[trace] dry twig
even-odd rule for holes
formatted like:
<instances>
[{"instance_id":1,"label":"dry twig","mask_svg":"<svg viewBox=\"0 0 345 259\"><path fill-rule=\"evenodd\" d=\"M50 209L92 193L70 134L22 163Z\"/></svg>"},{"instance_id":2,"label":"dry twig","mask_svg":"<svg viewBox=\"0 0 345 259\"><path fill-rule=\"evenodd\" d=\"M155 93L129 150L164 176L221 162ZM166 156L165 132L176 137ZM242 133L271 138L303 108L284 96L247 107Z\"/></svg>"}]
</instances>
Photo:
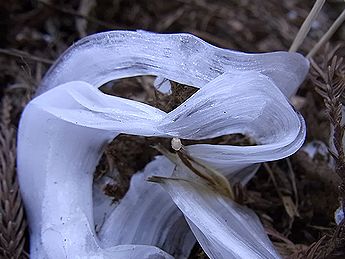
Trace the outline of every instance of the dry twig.
<instances>
[{"instance_id":1,"label":"dry twig","mask_svg":"<svg viewBox=\"0 0 345 259\"><path fill-rule=\"evenodd\" d=\"M326 68L322 69L314 62L312 62L313 72L312 80L317 87L316 90L323 98L330 122L334 128L333 138L334 150L331 146L330 152L336 162L335 171L341 179L341 182L339 187L340 191L340 197L342 200L343 207L345 210L345 155L344 151L343 140L345 129L344 125L342 122L342 98L344 94L345 86L345 65L343 58L339 58L335 55L326 59L327 61L324 66Z\"/></svg>"},{"instance_id":2,"label":"dry twig","mask_svg":"<svg viewBox=\"0 0 345 259\"><path fill-rule=\"evenodd\" d=\"M312 21L316 18L325 2L325 0L316 0L316 1L312 9L307 17L303 23L291 46L289 50L291 52L296 52L303 41L306 37L311 27Z\"/></svg>"},{"instance_id":3,"label":"dry twig","mask_svg":"<svg viewBox=\"0 0 345 259\"><path fill-rule=\"evenodd\" d=\"M339 197L343 211L345 211L345 154L343 141L345 130L345 126L342 120L343 105L345 86L345 63L342 57L339 57L335 55L340 46L331 51L328 45L325 50L325 54L323 58L322 69L317 63L312 60L312 65L313 69L311 75L311 79L316 86L316 90L323 98L329 120L333 128L332 142L329 148L330 153L335 161L335 166L334 170L340 178L339 189ZM345 248L344 228L345 220L343 220L338 227L330 240L327 240L326 244L322 245L321 244L325 238L320 239L309 252L310 256L307 258L325 258L337 250ZM316 257L310 255L312 254L320 254Z\"/></svg>"},{"instance_id":4,"label":"dry twig","mask_svg":"<svg viewBox=\"0 0 345 259\"><path fill-rule=\"evenodd\" d=\"M16 149L16 134L15 130L11 125L10 118L12 106L9 97L5 95L2 99L1 103L0 138L0 258L21 258L25 257L23 251L25 241L24 234L26 225L24 219L24 210L22 204L18 183L16 177L15 165Z\"/></svg>"},{"instance_id":5,"label":"dry twig","mask_svg":"<svg viewBox=\"0 0 345 259\"><path fill-rule=\"evenodd\" d=\"M336 20L329 29L312 49L308 54L307 56L308 58L312 58L323 45L328 41L341 25L345 20L345 8Z\"/></svg>"},{"instance_id":6,"label":"dry twig","mask_svg":"<svg viewBox=\"0 0 345 259\"><path fill-rule=\"evenodd\" d=\"M3 54L20 58L24 58L50 65L53 64L53 61L45 58L38 57L26 52L15 49L1 49L0 47L0 53Z\"/></svg>"}]
</instances>

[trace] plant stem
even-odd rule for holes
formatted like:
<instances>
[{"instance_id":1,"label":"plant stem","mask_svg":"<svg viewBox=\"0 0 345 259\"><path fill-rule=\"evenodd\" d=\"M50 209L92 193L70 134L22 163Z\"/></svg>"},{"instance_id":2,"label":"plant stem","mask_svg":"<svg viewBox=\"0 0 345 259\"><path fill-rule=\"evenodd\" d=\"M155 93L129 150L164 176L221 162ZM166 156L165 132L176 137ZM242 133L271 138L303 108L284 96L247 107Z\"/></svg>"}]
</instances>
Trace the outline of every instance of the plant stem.
<instances>
[{"instance_id":1,"label":"plant stem","mask_svg":"<svg viewBox=\"0 0 345 259\"><path fill-rule=\"evenodd\" d=\"M307 55L307 58L312 58L315 53L328 41L340 26L345 20L345 8L336 20L329 29Z\"/></svg>"},{"instance_id":2,"label":"plant stem","mask_svg":"<svg viewBox=\"0 0 345 259\"><path fill-rule=\"evenodd\" d=\"M310 29L311 25L312 22L319 13L321 9L325 2L325 0L316 0L316 1L312 9L307 17L303 23L292 44L289 50L289 52L296 52L306 37Z\"/></svg>"}]
</instances>

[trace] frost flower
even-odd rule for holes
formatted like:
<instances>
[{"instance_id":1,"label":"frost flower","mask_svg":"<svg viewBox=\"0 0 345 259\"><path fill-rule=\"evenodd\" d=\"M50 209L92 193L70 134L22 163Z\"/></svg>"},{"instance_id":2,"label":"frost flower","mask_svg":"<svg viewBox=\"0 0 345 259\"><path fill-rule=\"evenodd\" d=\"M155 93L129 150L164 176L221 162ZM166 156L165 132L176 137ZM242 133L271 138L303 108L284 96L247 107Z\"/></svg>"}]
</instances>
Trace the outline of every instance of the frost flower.
<instances>
[{"instance_id":1,"label":"frost flower","mask_svg":"<svg viewBox=\"0 0 345 259\"><path fill-rule=\"evenodd\" d=\"M196 239L211 258L279 258L256 215L249 209L239 205L217 187L225 177L232 183L240 181L245 184L252 175L256 164L289 156L300 148L305 138L305 124L303 119L291 106L287 98L295 92L307 73L309 65L304 57L296 53L278 52L262 54L248 54L217 48L189 34L157 34L140 31L112 31L89 36L76 43L62 55L45 76L38 91L39 95L28 104L22 115L18 136L18 175L29 222L30 232L31 258L187 258ZM95 215L103 212L94 209L106 204L106 197L92 197L93 174L104 147L120 133L147 136L198 140L236 133L246 134L255 139L257 146L237 146L200 144L183 147L183 154L192 161L189 168L176 154L166 154L169 159L159 156L141 172L133 176L129 190L118 205L108 205L103 224L99 232L95 232ZM111 80L140 75L155 75L161 80L171 80L201 89L173 111L167 113L143 103L103 94L96 88ZM148 177L162 186L144 180ZM199 177L192 171L203 172ZM232 188L227 182L223 188Z\"/></svg>"}]
</instances>

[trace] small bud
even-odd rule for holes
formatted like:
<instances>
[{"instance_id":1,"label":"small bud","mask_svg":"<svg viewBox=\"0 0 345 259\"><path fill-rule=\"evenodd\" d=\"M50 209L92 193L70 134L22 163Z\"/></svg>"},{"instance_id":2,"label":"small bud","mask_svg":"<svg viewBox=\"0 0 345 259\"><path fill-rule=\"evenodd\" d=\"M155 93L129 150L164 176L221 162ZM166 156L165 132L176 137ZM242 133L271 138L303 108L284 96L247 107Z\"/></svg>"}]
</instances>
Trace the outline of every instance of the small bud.
<instances>
[{"instance_id":1,"label":"small bud","mask_svg":"<svg viewBox=\"0 0 345 259\"><path fill-rule=\"evenodd\" d=\"M176 151L178 151L182 148L182 144L180 139L178 138L174 138L171 140L171 144L172 148Z\"/></svg>"}]
</instances>

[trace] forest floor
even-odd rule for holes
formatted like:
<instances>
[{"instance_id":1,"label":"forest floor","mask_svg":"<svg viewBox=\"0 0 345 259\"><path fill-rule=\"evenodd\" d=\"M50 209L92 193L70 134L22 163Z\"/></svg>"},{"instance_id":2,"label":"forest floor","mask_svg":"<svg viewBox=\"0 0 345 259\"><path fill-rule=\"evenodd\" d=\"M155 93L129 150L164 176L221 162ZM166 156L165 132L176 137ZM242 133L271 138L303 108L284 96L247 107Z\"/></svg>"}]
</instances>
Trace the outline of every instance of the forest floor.
<instances>
[{"instance_id":1,"label":"forest floor","mask_svg":"<svg viewBox=\"0 0 345 259\"><path fill-rule=\"evenodd\" d=\"M26 225L15 176L15 148L16 130L21 112L34 93L46 71L62 52L80 38L93 33L112 29L145 30L157 32L189 32L219 47L248 52L269 52L279 50L288 50L302 23L311 9L313 0L262 0L257 1L241 0L172 0L168 1L152 0L67 0L13 0L0 3L0 143L0 254L1 258L28 257L28 245ZM243 202L258 214L275 246L283 256L293 258L345 258L345 230L334 223L334 212L339 205L338 188L340 180L332 168L332 158L327 149L331 133L329 120L323 97L315 90L317 86L309 78L320 79L311 74L291 102L303 114L307 125L307 138L303 148L291 157L279 161L263 164L256 175L246 187L238 187ZM96 180L109 171L109 167L115 164L121 175L116 184L105 188L106 193L116 200L121 198L127 189L131 175L141 169L159 153L150 146L156 143L168 144L167 140L121 135L110 144L97 169ZM113 87L103 89L108 93L148 103L169 112L196 91L191 87L173 84L172 96L166 96L154 90L151 77L138 77L113 82ZM299 51L305 55L326 31L345 6L342 1L327 1L318 18L313 22L311 30ZM345 40L345 25L333 37L327 48L321 49L314 59L321 69L325 69L335 55L344 56L344 46L337 46ZM240 134L209 140L208 143L247 145L249 140ZM190 258L207 258L200 247L196 245ZM338 70L341 75L345 70Z\"/></svg>"}]
</instances>

